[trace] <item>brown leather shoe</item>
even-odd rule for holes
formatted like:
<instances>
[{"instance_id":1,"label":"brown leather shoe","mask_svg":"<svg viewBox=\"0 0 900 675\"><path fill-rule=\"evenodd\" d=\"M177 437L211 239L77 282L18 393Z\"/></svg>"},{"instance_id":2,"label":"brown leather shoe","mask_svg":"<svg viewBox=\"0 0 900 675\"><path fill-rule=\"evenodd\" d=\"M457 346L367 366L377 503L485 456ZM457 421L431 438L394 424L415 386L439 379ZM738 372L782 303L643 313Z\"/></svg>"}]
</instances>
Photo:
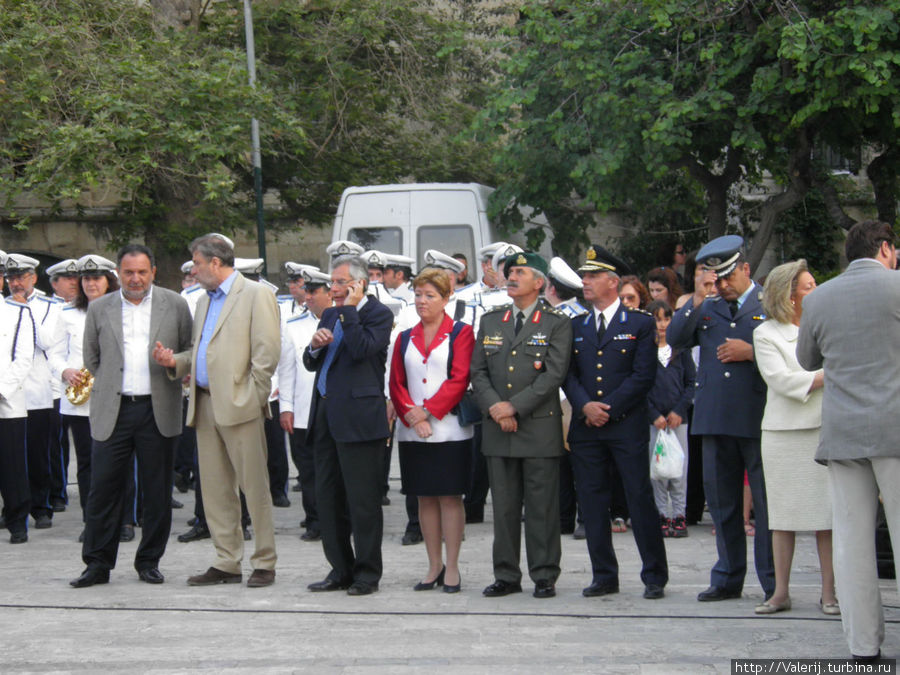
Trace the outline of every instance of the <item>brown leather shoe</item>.
<instances>
[{"instance_id":1,"label":"brown leather shoe","mask_svg":"<svg viewBox=\"0 0 900 675\"><path fill-rule=\"evenodd\" d=\"M254 569L248 580L247 585L249 587L263 587L273 585L275 578L275 570L259 569Z\"/></svg>"},{"instance_id":2,"label":"brown leather shoe","mask_svg":"<svg viewBox=\"0 0 900 675\"><path fill-rule=\"evenodd\" d=\"M211 566L205 573L189 577L187 581L188 585L195 586L203 586L221 584L240 583L242 579L241 573L234 574L225 572Z\"/></svg>"}]
</instances>

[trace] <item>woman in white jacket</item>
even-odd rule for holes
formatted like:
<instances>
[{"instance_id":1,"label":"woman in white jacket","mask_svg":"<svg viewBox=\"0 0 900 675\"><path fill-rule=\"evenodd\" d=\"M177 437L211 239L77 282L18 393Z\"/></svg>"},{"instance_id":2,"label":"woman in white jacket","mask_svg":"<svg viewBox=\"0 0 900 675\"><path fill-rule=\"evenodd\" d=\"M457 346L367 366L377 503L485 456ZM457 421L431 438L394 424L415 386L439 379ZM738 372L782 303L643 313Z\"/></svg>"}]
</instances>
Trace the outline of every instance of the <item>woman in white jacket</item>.
<instances>
[{"instance_id":1,"label":"woman in white jacket","mask_svg":"<svg viewBox=\"0 0 900 675\"><path fill-rule=\"evenodd\" d=\"M835 594L832 560L831 505L830 488L827 469L814 461L821 424L823 371L807 372L798 364L796 352L803 297L815 289L816 285L804 259L777 266L768 276L764 290L763 303L768 319L754 331L754 352L759 370L768 387L766 408L762 422L761 446L768 505L769 526L772 531L776 586L773 596L755 608L756 614L769 614L791 609L789 579L797 531L815 531L822 578L821 609L826 614L840 614Z\"/></svg>"}]
</instances>

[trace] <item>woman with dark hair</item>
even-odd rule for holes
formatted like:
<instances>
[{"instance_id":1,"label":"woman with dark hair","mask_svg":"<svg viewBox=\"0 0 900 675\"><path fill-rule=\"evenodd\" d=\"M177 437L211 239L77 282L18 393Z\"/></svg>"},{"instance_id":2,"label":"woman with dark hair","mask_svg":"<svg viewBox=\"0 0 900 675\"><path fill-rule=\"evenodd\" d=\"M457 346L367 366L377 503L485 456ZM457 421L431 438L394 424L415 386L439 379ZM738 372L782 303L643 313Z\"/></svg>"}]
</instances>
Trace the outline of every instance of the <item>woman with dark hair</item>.
<instances>
[{"instance_id":1,"label":"woman with dark hair","mask_svg":"<svg viewBox=\"0 0 900 675\"><path fill-rule=\"evenodd\" d=\"M646 277L648 281L647 285L650 296L655 301L663 301L674 309L679 297L683 292L677 276L674 270L670 267L658 267L651 270Z\"/></svg>"},{"instance_id":2,"label":"woman with dark hair","mask_svg":"<svg viewBox=\"0 0 900 675\"><path fill-rule=\"evenodd\" d=\"M635 309L643 309L652 300L647 289L637 276L633 275L625 275L620 278L619 291L620 301L628 307Z\"/></svg>"},{"instance_id":3,"label":"woman with dark hair","mask_svg":"<svg viewBox=\"0 0 900 675\"><path fill-rule=\"evenodd\" d=\"M473 425L461 426L455 410L469 385L471 359L474 348L474 335L471 326L453 320L445 311L452 288L447 269L427 268L414 278L415 308L421 322L402 332L395 343L390 369L390 395L400 423L397 432L403 492L418 497L419 518L429 563L427 577L413 588L418 591L430 590L439 584L447 594L460 592L461 582L458 561L465 523L465 514L462 498L469 482ZM446 549L446 565L443 561L442 542Z\"/></svg>"},{"instance_id":4,"label":"woman with dark hair","mask_svg":"<svg viewBox=\"0 0 900 675\"><path fill-rule=\"evenodd\" d=\"M88 304L95 299L119 289L118 279L114 273L115 263L98 255L88 254L76 261L79 276L77 297L64 307L55 328L54 347L48 357L52 375L62 380L64 387L77 387L82 385L85 377L81 370L84 366L82 352L84 328ZM72 404L64 394L60 401L60 412L72 432L77 463L77 479L80 505L84 516L90 485L91 450L92 446L89 421L90 399L80 404Z\"/></svg>"}]
</instances>

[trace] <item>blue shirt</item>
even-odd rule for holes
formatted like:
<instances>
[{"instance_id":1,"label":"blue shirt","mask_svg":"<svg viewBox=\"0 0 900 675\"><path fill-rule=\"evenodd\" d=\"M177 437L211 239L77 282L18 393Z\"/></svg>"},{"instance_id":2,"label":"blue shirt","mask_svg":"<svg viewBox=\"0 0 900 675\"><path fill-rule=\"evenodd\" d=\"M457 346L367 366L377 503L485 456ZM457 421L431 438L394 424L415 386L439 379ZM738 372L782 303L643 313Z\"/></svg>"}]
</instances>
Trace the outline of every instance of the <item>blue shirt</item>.
<instances>
[{"instance_id":1,"label":"blue shirt","mask_svg":"<svg viewBox=\"0 0 900 675\"><path fill-rule=\"evenodd\" d=\"M205 388L209 388L209 382L207 368L207 349L225 301L237 275L237 271L233 271L214 291L207 291L210 300L201 335L197 354L196 377L196 385Z\"/></svg>"}]
</instances>

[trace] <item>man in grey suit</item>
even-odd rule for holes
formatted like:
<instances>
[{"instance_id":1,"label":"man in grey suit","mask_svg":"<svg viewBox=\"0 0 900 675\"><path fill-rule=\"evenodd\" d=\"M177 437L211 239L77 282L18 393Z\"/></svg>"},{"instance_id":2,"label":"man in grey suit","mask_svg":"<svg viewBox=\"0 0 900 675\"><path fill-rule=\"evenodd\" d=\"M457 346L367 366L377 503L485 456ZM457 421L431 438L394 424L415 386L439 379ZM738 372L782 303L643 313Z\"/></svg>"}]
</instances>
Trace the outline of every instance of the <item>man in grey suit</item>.
<instances>
[{"instance_id":1,"label":"man in grey suit","mask_svg":"<svg viewBox=\"0 0 900 675\"><path fill-rule=\"evenodd\" d=\"M143 527L134 565L142 582L157 584L165 581L158 568L170 532L174 445L181 432L181 383L170 379L164 368L151 359L151 350L156 341L178 346L179 351L190 349L192 320L186 301L179 294L153 285L156 269L152 252L145 246L130 243L119 251L117 263L122 292L107 294L90 303L85 321L83 354L85 367L95 376L90 417L93 442L91 487L88 499L82 558L87 567L81 576L69 583L77 589L107 582L116 561L126 476L136 454L143 501Z\"/></svg>"},{"instance_id":2,"label":"man in grey suit","mask_svg":"<svg viewBox=\"0 0 900 675\"><path fill-rule=\"evenodd\" d=\"M893 541L900 543L900 446L895 438L900 409L897 385L900 380L900 276L895 272L896 252L891 225L877 221L865 221L852 226L844 245L850 265L840 276L828 281L804 298L797 350L798 361L806 370L824 369L823 421L816 461L828 465L833 491L833 542L835 579L840 597L844 632L854 659L877 660L884 637L884 618L876 571L875 532L878 497L880 491Z\"/></svg>"}]
</instances>

